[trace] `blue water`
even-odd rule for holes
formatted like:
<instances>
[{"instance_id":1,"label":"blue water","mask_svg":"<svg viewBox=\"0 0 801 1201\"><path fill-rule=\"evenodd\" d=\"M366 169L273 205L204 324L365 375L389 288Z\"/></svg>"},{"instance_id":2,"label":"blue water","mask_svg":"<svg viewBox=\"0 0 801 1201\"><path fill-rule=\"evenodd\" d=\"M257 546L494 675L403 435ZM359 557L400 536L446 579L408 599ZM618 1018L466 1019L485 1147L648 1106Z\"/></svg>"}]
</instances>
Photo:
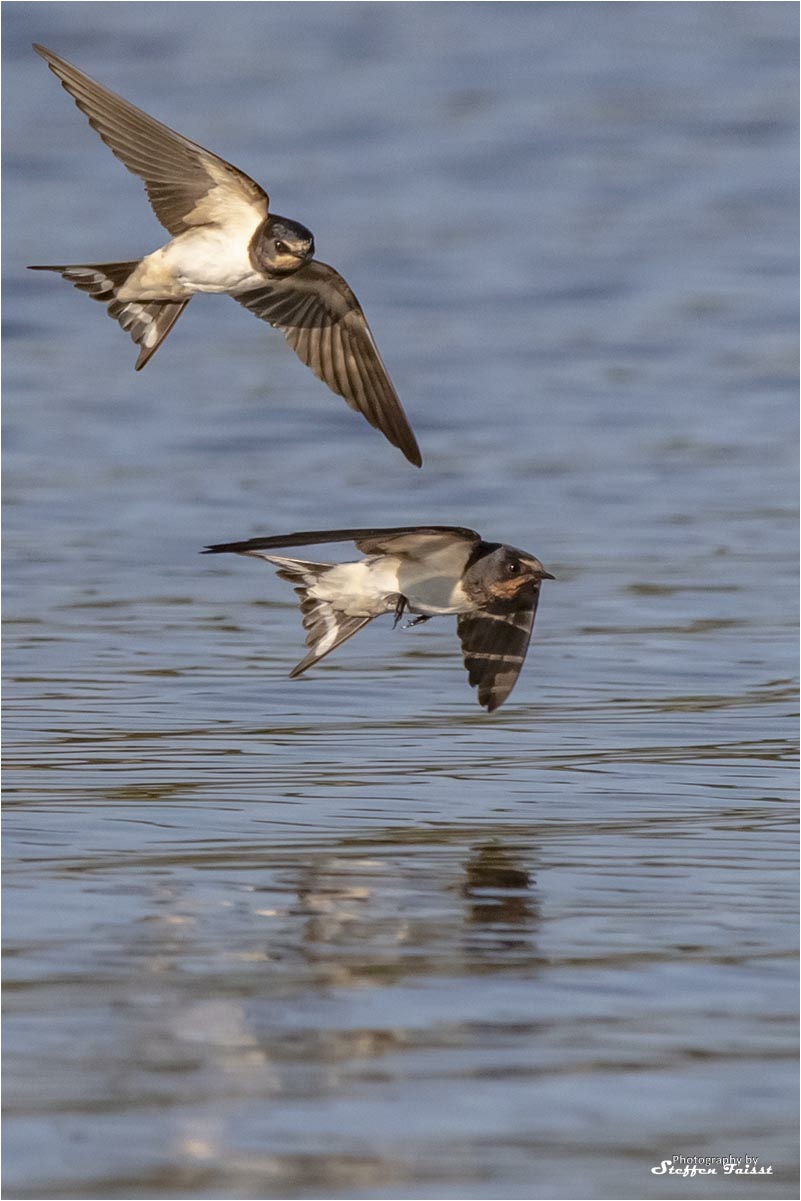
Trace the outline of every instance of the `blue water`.
<instances>
[{"instance_id":1,"label":"blue water","mask_svg":"<svg viewBox=\"0 0 801 1201\"><path fill-rule=\"evenodd\" d=\"M791 4L5 4L5 315L6 1195L21 1198L714 1198L795 1196L795 706L797 270L796 22ZM225 298L198 297L145 372L134 374L135 348L87 297L25 264L130 259L164 240L141 192L30 50L36 39L263 182L276 209L305 223L360 297L424 452L420 473L305 370L277 334ZM474 703L450 619L405 632L378 621L300 682L286 679L303 646L292 591L259 562L199 557L204 543L310 527L416 522L463 524L536 553L559 580L545 585L527 664L512 699L491 718ZM650 1173L665 1157L750 1154L773 1175L685 1180Z\"/></svg>"}]
</instances>

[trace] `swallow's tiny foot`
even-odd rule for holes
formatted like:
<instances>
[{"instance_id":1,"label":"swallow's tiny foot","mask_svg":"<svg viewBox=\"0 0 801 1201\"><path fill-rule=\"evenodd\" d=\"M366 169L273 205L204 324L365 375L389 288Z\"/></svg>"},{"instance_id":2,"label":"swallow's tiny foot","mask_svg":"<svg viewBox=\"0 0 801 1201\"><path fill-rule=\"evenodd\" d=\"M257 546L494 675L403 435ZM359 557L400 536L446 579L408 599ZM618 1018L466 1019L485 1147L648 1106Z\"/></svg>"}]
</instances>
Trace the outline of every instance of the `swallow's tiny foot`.
<instances>
[{"instance_id":1,"label":"swallow's tiny foot","mask_svg":"<svg viewBox=\"0 0 801 1201\"><path fill-rule=\"evenodd\" d=\"M409 629L431 620L431 617L427 615L419 615L405 623L402 629Z\"/></svg>"},{"instance_id":2,"label":"swallow's tiny foot","mask_svg":"<svg viewBox=\"0 0 801 1201\"><path fill-rule=\"evenodd\" d=\"M399 593L394 611L395 617L393 625L393 629L397 627L402 618L408 603L406 597L400 594Z\"/></svg>"}]
</instances>

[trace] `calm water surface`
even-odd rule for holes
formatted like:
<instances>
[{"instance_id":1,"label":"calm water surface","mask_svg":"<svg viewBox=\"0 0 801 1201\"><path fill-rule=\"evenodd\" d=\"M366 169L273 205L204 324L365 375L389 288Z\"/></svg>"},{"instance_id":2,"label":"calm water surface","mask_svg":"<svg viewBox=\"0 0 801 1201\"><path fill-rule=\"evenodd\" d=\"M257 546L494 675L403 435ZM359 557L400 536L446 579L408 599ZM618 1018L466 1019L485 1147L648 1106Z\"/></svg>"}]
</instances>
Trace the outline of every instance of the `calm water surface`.
<instances>
[{"instance_id":1,"label":"calm water surface","mask_svg":"<svg viewBox=\"0 0 801 1201\"><path fill-rule=\"evenodd\" d=\"M16 3L4 6L6 202L6 1020L6 1195L21 1198L794 1197L795 1019L794 720L796 257L795 6L785 4L161 5ZM135 181L114 161L28 47L38 39L263 181L279 209L306 223L361 297L426 457L419 474L299 365L280 337L225 298L198 298L145 373L133 374L134 349L98 307L57 279L25 273L24 264L130 258L164 239ZM291 591L258 562L200 559L202 544L305 526L454 522L531 549L559 578L545 587L529 659L512 701L491 719L476 707L449 620L402 633L378 622L302 682L286 680L303 642ZM649 1168L672 1155L757 1155L773 1177L685 1181L653 1176Z\"/></svg>"}]
</instances>

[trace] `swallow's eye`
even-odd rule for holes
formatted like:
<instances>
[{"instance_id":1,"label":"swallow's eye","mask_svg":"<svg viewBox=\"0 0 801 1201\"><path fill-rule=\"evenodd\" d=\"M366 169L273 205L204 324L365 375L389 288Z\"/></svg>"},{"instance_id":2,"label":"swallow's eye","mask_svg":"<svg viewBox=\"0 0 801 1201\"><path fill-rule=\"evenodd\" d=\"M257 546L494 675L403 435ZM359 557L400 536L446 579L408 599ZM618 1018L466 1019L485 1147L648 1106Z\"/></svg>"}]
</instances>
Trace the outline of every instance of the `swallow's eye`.
<instances>
[{"instance_id":1,"label":"swallow's eye","mask_svg":"<svg viewBox=\"0 0 801 1201\"><path fill-rule=\"evenodd\" d=\"M284 254L288 252L288 247L284 242L280 240L276 240L275 244L275 248L276 252L280 254Z\"/></svg>"},{"instance_id":2,"label":"swallow's eye","mask_svg":"<svg viewBox=\"0 0 801 1201\"><path fill-rule=\"evenodd\" d=\"M506 565L506 570L509 575L515 575L519 573L520 569L520 562L513 560L509 560Z\"/></svg>"}]
</instances>

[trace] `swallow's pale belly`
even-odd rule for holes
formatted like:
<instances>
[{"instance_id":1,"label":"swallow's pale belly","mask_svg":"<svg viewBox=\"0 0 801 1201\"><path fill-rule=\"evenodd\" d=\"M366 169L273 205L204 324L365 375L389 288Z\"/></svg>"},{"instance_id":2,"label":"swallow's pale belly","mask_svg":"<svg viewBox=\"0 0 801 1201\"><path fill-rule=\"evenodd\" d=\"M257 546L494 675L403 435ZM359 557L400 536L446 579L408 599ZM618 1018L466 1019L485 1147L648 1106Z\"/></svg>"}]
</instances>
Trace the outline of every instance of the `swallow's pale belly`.
<instances>
[{"instance_id":1,"label":"swallow's pale belly","mask_svg":"<svg viewBox=\"0 0 801 1201\"><path fill-rule=\"evenodd\" d=\"M406 597L410 611L430 616L452 614L473 610L475 606L462 589L460 577L437 569L423 563L395 556L387 555L334 566L310 587L310 595L332 602L338 610L352 616L376 616L394 609L398 595Z\"/></svg>"},{"instance_id":2,"label":"swallow's pale belly","mask_svg":"<svg viewBox=\"0 0 801 1201\"><path fill-rule=\"evenodd\" d=\"M248 245L258 222L254 220L253 227L206 228L187 231L143 259L118 293L119 301L176 300L187 299L197 292L220 293L245 292L264 284L264 277L255 271L249 259Z\"/></svg>"}]
</instances>

